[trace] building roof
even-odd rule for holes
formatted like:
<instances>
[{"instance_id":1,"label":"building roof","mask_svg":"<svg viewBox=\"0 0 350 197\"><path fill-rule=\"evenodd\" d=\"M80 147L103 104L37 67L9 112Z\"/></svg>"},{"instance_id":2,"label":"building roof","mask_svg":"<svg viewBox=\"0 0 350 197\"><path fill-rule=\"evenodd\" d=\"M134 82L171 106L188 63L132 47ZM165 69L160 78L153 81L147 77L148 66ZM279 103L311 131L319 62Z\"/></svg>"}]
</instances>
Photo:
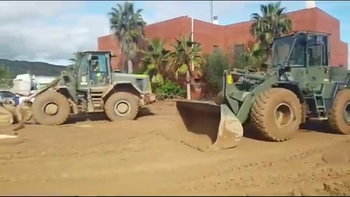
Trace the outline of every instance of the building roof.
<instances>
[{"instance_id":1,"label":"building roof","mask_svg":"<svg viewBox=\"0 0 350 197\"><path fill-rule=\"evenodd\" d=\"M299 13L308 11L315 10L322 12L322 13L327 15L332 18L339 21L338 19L329 14L323 10L317 7L312 7L314 8L307 8L294 11L290 12L287 12L286 15L294 14L298 14ZM212 23L207 21L201 21L203 20L194 19L196 20L213 24L213 25L222 26L242 25L246 23L250 23L253 21L244 21L236 23L229 24L225 25L215 24ZM176 20L180 18L185 18L189 16L180 16L178 17L172 18L165 20L150 24L146 25L149 26L156 25L156 24L170 21L172 20Z\"/></svg>"}]
</instances>

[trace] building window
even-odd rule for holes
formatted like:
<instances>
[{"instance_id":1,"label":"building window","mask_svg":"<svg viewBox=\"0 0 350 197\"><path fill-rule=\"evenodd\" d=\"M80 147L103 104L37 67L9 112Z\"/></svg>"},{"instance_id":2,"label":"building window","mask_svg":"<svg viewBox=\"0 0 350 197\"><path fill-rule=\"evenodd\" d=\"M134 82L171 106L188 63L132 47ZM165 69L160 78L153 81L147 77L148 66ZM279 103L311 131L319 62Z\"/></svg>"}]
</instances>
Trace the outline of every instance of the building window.
<instances>
[{"instance_id":1,"label":"building window","mask_svg":"<svg viewBox=\"0 0 350 197\"><path fill-rule=\"evenodd\" d=\"M244 55L244 44L236 44L234 47L234 53L236 57L238 57Z\"/></svg>"}]
</instances>

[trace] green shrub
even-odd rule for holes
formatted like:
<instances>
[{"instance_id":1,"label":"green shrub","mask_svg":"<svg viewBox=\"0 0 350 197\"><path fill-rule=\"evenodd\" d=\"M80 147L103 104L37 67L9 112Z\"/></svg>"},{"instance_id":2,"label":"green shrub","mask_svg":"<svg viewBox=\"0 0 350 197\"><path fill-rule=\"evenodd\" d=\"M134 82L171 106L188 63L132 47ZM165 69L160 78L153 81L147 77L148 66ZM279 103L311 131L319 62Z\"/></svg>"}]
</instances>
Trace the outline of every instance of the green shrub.
<instances>
[{"instance_id":1,"label":"green shrub","mask_svg":"<svg viewBox=\"0 0 350 197\"><path fill-rule=\"evenodd\" d=\"M158 85L156 93L158 98L161 99L168 99L184 97L186 93L183 89L182 87L175 83L169 80L165 80L164 83Z\"/></svg>"},{"instance_id":2,"label":"green shrub","mask_svg":"<svg viewBox=\"0 0 350 197\"><path fill-rule=\"evenodd\" d=\"M224 70L228 69L229 67L229 61L225 54L219 49L216 49L213 53L208 55L206 63L204 67L204 73L205 79L210 87L212 87L216 92L216 93L221 91L222 87L223 79L222 80Z\"/></svg>"}]
</instances>

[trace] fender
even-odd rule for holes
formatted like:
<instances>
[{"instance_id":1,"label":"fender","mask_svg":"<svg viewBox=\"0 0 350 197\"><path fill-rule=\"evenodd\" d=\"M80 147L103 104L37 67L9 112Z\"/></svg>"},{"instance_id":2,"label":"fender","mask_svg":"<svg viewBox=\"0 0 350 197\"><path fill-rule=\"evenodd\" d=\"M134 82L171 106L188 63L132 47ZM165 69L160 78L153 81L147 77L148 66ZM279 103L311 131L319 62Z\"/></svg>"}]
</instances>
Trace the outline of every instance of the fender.
<instances>
[{"instance_id":1,"label":"fender","mask_svg":"<svg viewBox=\"0 0 350 197\"><path fill-rule=\"evenodd\" d=\"M333 100L334 100L334 99L339 91L345 89L350 89L350 86L348 86L348 81L346 82L336 82L333 90L332 95ZM333 102L332 100L332 104Z\"/></svg>"},{"instance_id":2,"label":"fender","mask_svg":"<svg viewBox=\"0 0 350 197\"><path fill-rule=\"evenodd\" d=\"M121 82L114 83L110 85L102 95L102 107L110 96L111 95L116 92L129 92L133 94L139 98L142 101L145 94L137 87L131 83L127 81L119 81Z\"/></svg>"},{"instance_id":3,"label":"fender","mask_svg":"<svg viewBox=\"0 0 350 197\"><path fill-rule=\"evenodd\" d=\"M140 98L143 97L141 96L146 94L136 86L133 84L127 81L119 81L119 82L111 84L106 90L101 97L104 98L110 94L110 93L114 91L118 88L118 89L130 91L136 95Z\"/></svg>"},{"instance_id":4,"label":"fender","mask_svg":"<svg viewBox=\"0 0 350 197\"><path fill-rule=\"evenodd\" d=\"M287 89L293 92L298 98L300 102L300 103L304 103L305 101L304 95L303 94L300 88L299 89L299 85L298 82L291 81L287 81L285 82L279 82L275 85L272 87L275 87Z\"/></svg>"}]
</instances>

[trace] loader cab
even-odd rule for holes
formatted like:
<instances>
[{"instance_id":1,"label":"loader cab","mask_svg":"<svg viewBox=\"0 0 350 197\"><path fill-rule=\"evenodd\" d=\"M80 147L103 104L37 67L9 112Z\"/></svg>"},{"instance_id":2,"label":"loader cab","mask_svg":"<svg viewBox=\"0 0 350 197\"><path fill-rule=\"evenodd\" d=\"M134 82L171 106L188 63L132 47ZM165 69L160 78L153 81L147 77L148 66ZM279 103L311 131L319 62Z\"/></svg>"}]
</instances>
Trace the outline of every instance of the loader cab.
<instances>
[{"instance_id":1,"label":"loader cab","mask_svg":"<svg viewBox=\"0 0 350 197\"><path fill-rule=\"evenodd\" d=\"M279 67L287 68L291 75L291 80L299 82L300 86L304 89L311 89L314 91L320 90L322 86L321 84L329 82L330 78L329 69L330 71L329 60L329 35L327 34L310 32L297 32L291 35L275 39L273 46L273 60L272 64Z\"/></svg>"},{"instance_id":2,"label":"loader cab","mask_svg":"<svg viewBox=\"0 0 350 197\"><path fill-rule=\"evenodd\" d=\"M272 65L276 66L293 67L306 67L304 68L312 67L329 66L329 47L328 34L315 33L303 32L298 32L291 35L278 38L274 39L272 58Z\"/></svg>"},{"instance_id":3,"label":"loader cab","mask_svg":"<svg viewBox=\"0 0 350 197\"><path fill-rule=\"evenodd\" d=\"M111 53L109 52L95 51L93 52L80 52L81 55L79 61L77 61L77 74L76 72L78 90L86 90L90 89L94 87L105 87L111 83L111 76L110 78L111 68L110 63Z\"/></svg>"}]
</instances>

